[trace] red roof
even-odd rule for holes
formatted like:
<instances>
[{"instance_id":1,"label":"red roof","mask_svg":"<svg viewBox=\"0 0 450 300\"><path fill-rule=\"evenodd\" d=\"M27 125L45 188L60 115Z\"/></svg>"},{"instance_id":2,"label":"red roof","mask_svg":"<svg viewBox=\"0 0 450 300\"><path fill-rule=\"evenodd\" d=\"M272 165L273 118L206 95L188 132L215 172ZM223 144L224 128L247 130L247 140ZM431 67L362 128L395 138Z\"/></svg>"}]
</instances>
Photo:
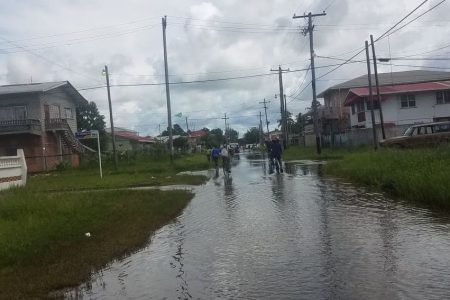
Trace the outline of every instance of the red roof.
<instances>
[{"instance_id":1,"label":"red roof","mask_svg":"<svg viewBox=\"0 0 450 300\"><path fill-rule=\"evenodd\" d=\"M147 142L147 143L151 142L155 142L154 138L149 136L145 137L140 136L132 133L131 132L121 131L117 131L119 132L115 132L115 136L130 140L141 142Z\"/></svg>"},{"instance_id":2,"label":"red roof","mask_svg":"<svg viewBox=\"0 0 450 300\"><path fill-rule=\"evenodd\" d=\"M432 91L445 90L450 89L450 81L441 81L437 82L428 82L407 84L395 85L384 86L380 86L380 95L384 95L406 93L415 92ZM370 92L368 87L359 87L355 88L351 88L348 93L345 101L344 105L348 106L350 105L359 98L369 96L369 92ZM373 95L376 95L376 88L372 86L372 91ZM384 96L386 97L382 97L382 100L384 100L388 97Z\"/></svg>"},{"instance_id":3,"label":"red roof","mask_svg":"<svg viewBox=\"0 0 450 300\"><path fill-rule=\"evenodd\" d=\"M197 131L193 131L190 133L190 137L197 138L202 137L207 135L207 132L203 130L199 130Z\"/></svg>"}]
</instances>

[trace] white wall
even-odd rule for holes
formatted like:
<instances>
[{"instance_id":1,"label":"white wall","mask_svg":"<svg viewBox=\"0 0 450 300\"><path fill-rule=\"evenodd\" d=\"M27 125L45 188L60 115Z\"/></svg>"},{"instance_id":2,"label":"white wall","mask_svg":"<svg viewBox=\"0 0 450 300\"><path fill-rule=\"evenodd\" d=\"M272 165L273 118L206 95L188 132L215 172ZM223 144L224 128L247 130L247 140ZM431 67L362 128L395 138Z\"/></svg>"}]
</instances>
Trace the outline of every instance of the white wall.
<instances>
[{"instance_id":1,"label":"white wall","mask_svg":"<svg viewBox=\"0 0 450 300\"><path fill-rule=\"evenodd\" d=\"M391 95L381 103L383 112L383 117L384 123L393 123L396 125L405 125L419 123L433 122L434 118L445 117L450 117L450 104L436 104L436 93L434 92L427 92L415 93L416 107L408 108L401 108L400 94ZM365 124L366 128L372 128L371 113L369 109L366 113L366 122L358 123L357 118L357 113L351 115L351 126ZM376 124L380 124L379 111L375 109L375 120Z\"/></svg>"},{"instance_id":2,"label":"white wall","mask_svg":"<svg viewBox=\"0 0 450 300\"><path fill-rule=\"evenodd\" d=\"M26 184L27 178L27 167L24 153L22 149L17 149L17 156L6 156L0 157L0 190L7 189L13 186L21 186Z\"/></svg>"}]
</instances>

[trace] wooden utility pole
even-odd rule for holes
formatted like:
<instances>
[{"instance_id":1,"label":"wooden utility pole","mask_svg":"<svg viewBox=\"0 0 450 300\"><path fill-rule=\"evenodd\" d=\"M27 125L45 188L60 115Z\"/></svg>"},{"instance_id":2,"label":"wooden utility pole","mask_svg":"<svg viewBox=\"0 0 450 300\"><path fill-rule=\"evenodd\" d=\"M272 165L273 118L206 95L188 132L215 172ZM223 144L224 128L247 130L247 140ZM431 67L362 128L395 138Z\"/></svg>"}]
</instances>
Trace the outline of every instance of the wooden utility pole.
<instances>
[{"instance_id":1,"label":"wooden utility pole","mask_svg":"<svg viewBox=\"0 0 450 300\"><path fill-rule=\"evenodd\" d=\"M115 134L113 118L112 107L110 90L109 73L107 65L106 64L104 69L105 70L103 70L106 77L107 88L108 102L109 106L110 122L111 130L112 142L113 150L114 164L116 170L118 166L118 161L116 147L115 138Z\"/></svg>"},{"instance_id":2,"label":"wooden utility pole","mask_svg":"<svg viewBox=\"0 0 450 300\"><path fill-rule=\"evenodd\" d=\"M377 150L378 146L375 122L374 105L372 89L371 71L370 67L369 48L368 41L365 41L365 46L367 63L368 79L369 97L369 101L371 104L371 113L372 125L373 137L374 149Z\"/></svg>"},{"instance_id":3,"label":"wooden utility pole","mask_svg":"<svg viewBox=\"0 0 450 300\"><path fill-rule=\"evenodd\" d=\"M262 119L262 114L260 110L259 115L260 124L259 122L260 141L261 146L263 143L263 134Z\"/></svg>"},{"instance_id":4,"label":"wooden utility pole","mask_svg":"<svg viewBox=\"0 0 450 300\"><path fill-rule=\"evenodd\" d=\"M289 71L289 69L287 69L283 70L280 65L278 69L279 70L275 70L271 69L271 71L277 71L279 74L279 80L280 98L280 102L281 122L281 129L283 136L283 148L285 149L287 148L286 137L287 139L286 132L286 119L285 108L283 97L284 94L283 87L282 72Z\"/></svg>"},{"instance_id":5,"label":"wooden utility pole","mask_svg":"<svg viewBox=\"0 0 450 300\"><path fill-rule=\"evenodd\" d=\"M172 130L171 109L170 95L169 82L168 65L167 58L166 37L167 17L165 16L162 20L163 41L164 55L165 77L166 94L167 102L168 123L169 139L170 159L172 163L173 160L173 139Z\"/></svg>"},{"instance_id":6,"label":"wooden utility pole","mask_svg":"<svg viewBox=\"0 0 450 300\"><path fill-rule=\"evenodd\" d=\"M289 144L289 130L288 113L287 106L286 95L284 95L284 106L285 118L286 134L286 142L288 146Z\"/></svg>"},{"instance_id":7,"label":"wooden utility pole","mask_svg":"<svg viewBox=\"0 0 450 300\"><path fill-rule=\"evenodd\" d=\"M185 117L187 130L186 132L187 134L189 130L188 123L188 117Z\"/></svg>"},{"instance_id":8,"label":"wooden utility pole","mask_svg":"<svg viewBox=\"0 0 450 300\"><path fill-rule=\"evenodd\" d=\"M226 116L226 112L224 115L224 118L221 119L224 119L225 125L225 130L224 134L226 142L227 144L229 140L229 136L228 135L228 140L226 135L227 133L227 120L230 118ZM228 133L229 135L229 130Z\"/></svg>"},{"instance_id":9,"label":"wooden utility pole","mask_svg":"<svg viewBox=\"0 0 450 300\"><path fill-rule=\"evenodd\" d=\"M377 59L376 57L374 44L373 35L370 35L370 37L372 48L372 57L374 66L374 70L376 87L377 96L377 100L379 104L379 113L382 136L383 139L386 139L384 124L384 121L382 109L381 97L379 89L379 81L377 69Z\"/></svg>"},{"instance_id":10,"label":"wooden utility pole","mask_svg":"<svg viewBox=\"0 0 450 300\"><path fill-rule=\"evenodd\" d=\"M311 68L311 72L312 80L311 84L312 86L313 98L312 105L314 117L314 130L316 138L316 142L317 154L321 154L321 149L320 134L318 126L318 104L316 92L315 67L314 60L315 54L313 44L313 33L314 27L312 24L312 17L325 16L326 14L325 12L318 14L313 14L309 11L308 15L298 16L294 14L293 18L308 18L308 27L303 30L304 35L309 34L310 46Z\"/></svg>"},{"instance_id":11,"label":"wooden utility pole","mask_svg":"<svg viewBox=\"0 0 450 300\"><path fill-rule=\"evenodd\" d=\"M264 101L263 102L259 102L260 104L263 103L264 105L265 114L266 124L268 137L270 140L269 133L269 128L268 126L269 124L267 116L267 105L265 104L270 102L267 102L265 98L264 97Z\"/></svg>"}]
</instances>

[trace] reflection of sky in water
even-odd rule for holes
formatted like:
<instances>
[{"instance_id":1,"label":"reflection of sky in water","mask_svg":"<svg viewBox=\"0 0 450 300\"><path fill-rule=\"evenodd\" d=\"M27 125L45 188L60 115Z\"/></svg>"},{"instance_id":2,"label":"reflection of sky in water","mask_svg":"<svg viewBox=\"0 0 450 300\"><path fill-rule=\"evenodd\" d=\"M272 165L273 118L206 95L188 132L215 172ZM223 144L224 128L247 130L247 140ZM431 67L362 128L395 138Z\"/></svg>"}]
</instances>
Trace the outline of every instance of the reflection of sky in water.
<instances>
[{"instance_id":1,"label":"reflection of sky in water","mask_svg":"<svg viewBox=\"0 0 450 300\"><path fill-rule=\"evenodd\" d=\"M95 299L150 299L191 299L231 298L258 299L410 299L442 299L450 294L450 273L448 269L450 258L449 218L408 204L387 199L381 194L368 192L362 188L320 176L322 167L316 163L298 162L285 165L286 174L269 174L266 162L262 157L254 156L251 161L243 153L240 160L233 161L232 179L225 181L222 174L196 189L196 196L178 219L155 233L149 246L130 256L114 263L97 274L92 282L78 289L78 298ZM75 290L66 295L77 298Z\"/></svg>"}]
</instances>

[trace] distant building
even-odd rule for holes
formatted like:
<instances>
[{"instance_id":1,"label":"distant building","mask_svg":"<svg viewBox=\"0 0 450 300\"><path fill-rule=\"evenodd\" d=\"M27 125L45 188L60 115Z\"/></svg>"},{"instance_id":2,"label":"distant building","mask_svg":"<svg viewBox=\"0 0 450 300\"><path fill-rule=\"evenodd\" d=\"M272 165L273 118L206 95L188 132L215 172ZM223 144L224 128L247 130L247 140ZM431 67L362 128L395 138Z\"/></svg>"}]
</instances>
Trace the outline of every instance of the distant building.
<instances>
[{"instance_id":1,"label":"distant building","mask_svg":"<svg viewBox=\"0 0 450 300\"><path fill-rule=\"evenodd\" d=\"M114 127L114 131L116 146L116 150L120 152L133 151L143 151L150 150L152 146L157 142L155 138L148 136L140 136L138 132L133 130L118 127ZM107 144L106 151L112 151L113 147L112 146L112 141L113 140L109 139ZM111 128L107 128L106 131L111 137Z\"/></svg>"}]
</instances>

